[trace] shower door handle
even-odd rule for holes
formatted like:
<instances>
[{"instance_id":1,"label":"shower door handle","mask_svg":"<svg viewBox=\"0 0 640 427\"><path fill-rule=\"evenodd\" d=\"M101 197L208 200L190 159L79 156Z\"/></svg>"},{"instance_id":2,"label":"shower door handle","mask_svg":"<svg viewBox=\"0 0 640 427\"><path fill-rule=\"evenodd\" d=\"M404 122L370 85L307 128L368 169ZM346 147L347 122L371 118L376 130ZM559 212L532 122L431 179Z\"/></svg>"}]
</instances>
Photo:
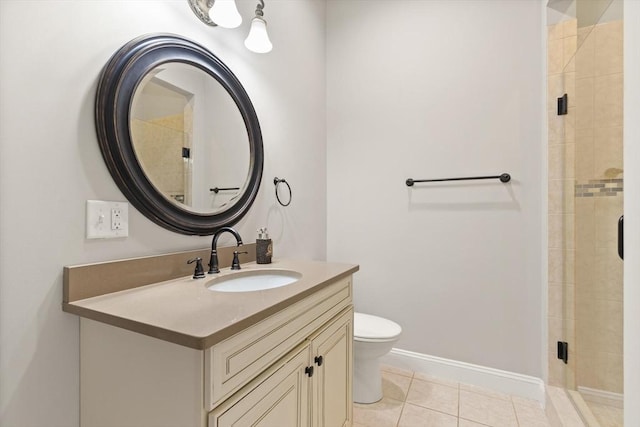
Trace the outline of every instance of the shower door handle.
<instances>
[{"instance_id":1,"label":"shower door handle","mask_svg":"<svg viewBox=\"0 0 640 427\"><path fill-rule=\"evenodd\" d=\"M623 215L619 218L618 223L618 254L621 259L623 259L623 248L624 238L623 240L624 232L624 215Z\"/></svg>"}]
</instances>

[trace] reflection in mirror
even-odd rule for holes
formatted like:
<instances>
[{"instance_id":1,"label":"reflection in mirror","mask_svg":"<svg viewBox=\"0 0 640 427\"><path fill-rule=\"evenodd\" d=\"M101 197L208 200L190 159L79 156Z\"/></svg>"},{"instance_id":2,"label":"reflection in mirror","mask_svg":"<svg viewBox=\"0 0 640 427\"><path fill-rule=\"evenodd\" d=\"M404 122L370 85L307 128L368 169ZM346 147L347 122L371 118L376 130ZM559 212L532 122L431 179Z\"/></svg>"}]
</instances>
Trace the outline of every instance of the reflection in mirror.
<instances>
[{"instance_id":1,"label":"reflection in mirror","mask_svg":"<svg viewBox=\"0 0 640 427\"><path fill-rule=\"evenodd\" d=\"M226 89L209 75L196 67L177 62L158 65L142 79L134 94L131 106L130 123L132 143L136 155L146 176L158 191L170 201L193 212L207 214L223 212L232 206L243 191L249 177L250 147L246 128L240 111Z\"/></svg>"}]
</instances>

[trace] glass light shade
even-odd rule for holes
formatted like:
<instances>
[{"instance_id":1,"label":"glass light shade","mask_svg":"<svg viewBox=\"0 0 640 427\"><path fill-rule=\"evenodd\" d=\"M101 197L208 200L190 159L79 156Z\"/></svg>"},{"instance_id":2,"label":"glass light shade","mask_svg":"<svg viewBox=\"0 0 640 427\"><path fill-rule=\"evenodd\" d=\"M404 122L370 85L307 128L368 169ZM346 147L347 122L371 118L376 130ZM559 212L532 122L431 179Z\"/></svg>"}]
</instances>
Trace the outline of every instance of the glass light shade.
<instances>
[{"instance_id":1,"label":"glass light shade","mask_svg":"<svg viewBox=\"0 0 640 427\"><path fill-rule=\"evenodd\" d=\"M235 0L216 0L209 11L209 16L211 20L221 27L226 28L237 28L242 22L242 18L237 9Z\"/></svg>"},{"instance_id":2,"label":"glass light shade","mask_svg":"<svg viewBox=\"0 0 640 427\"><path fill-rule=\"evenodd\" d=\"M266 20L256 16L252 21L249 34L244 42L245 46L250 50L256 53L266 53L271 51L273 47L268 35L266 27Z\"/></svg>"}]
</instances>

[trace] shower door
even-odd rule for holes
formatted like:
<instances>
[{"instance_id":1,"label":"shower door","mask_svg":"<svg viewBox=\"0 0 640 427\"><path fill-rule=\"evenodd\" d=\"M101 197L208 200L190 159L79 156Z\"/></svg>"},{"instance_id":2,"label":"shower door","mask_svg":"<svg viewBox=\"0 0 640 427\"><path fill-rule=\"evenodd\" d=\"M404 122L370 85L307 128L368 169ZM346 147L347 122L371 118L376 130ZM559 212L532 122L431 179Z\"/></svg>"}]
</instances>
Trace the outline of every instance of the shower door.
<instances>
[{"instance_id":1,"label":"shower door","mask_svg":"<svg viewBox=\"0 0 640 427\"><path fill-rule=\"evenodd\" d=\"M566 342L568 347L566 365L562 368L563 382L586 421L595 425L622 426L623 374L623 262L618 255L618 221L623 213L624 178L623 163L623 28L621 0L578 0L571 2L551 0L548 7L564 14L566 18L549 27L549 97L559 98L567 93L566 101L558 100L560 109L550 119L549 157L550 201L550 295L556 285L561 293L562 342ZM552 205L554 187L564 191L560 205ZM552 269L559 263L554 256L561 257L561 273L554 281ZM553 48L562 50L559 64L553 64ZM550 359L550 378L558 361ZM562 67L558 74L552 73L554 65Z\"/></svg>"}]
</instances>

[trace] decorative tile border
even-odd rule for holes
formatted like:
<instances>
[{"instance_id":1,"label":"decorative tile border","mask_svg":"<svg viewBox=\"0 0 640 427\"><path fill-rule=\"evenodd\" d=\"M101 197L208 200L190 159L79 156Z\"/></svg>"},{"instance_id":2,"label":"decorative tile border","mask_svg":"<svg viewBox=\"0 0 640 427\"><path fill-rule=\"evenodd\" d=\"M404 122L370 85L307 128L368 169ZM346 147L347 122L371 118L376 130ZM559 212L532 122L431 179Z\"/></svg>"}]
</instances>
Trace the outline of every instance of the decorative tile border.
<instances>
[{"instance_id":1,"label":"decorative tile border","mask_svg":"<svg viewBox=\"0 0 640 427\"><path fill-rule=\"evenodd\" d=\"M588 183L576 183L575 188L575 197L592 197L615 196L623 192L623 179L598 179L594 180L589 180Z\"/></svg>"}]
</instances>

